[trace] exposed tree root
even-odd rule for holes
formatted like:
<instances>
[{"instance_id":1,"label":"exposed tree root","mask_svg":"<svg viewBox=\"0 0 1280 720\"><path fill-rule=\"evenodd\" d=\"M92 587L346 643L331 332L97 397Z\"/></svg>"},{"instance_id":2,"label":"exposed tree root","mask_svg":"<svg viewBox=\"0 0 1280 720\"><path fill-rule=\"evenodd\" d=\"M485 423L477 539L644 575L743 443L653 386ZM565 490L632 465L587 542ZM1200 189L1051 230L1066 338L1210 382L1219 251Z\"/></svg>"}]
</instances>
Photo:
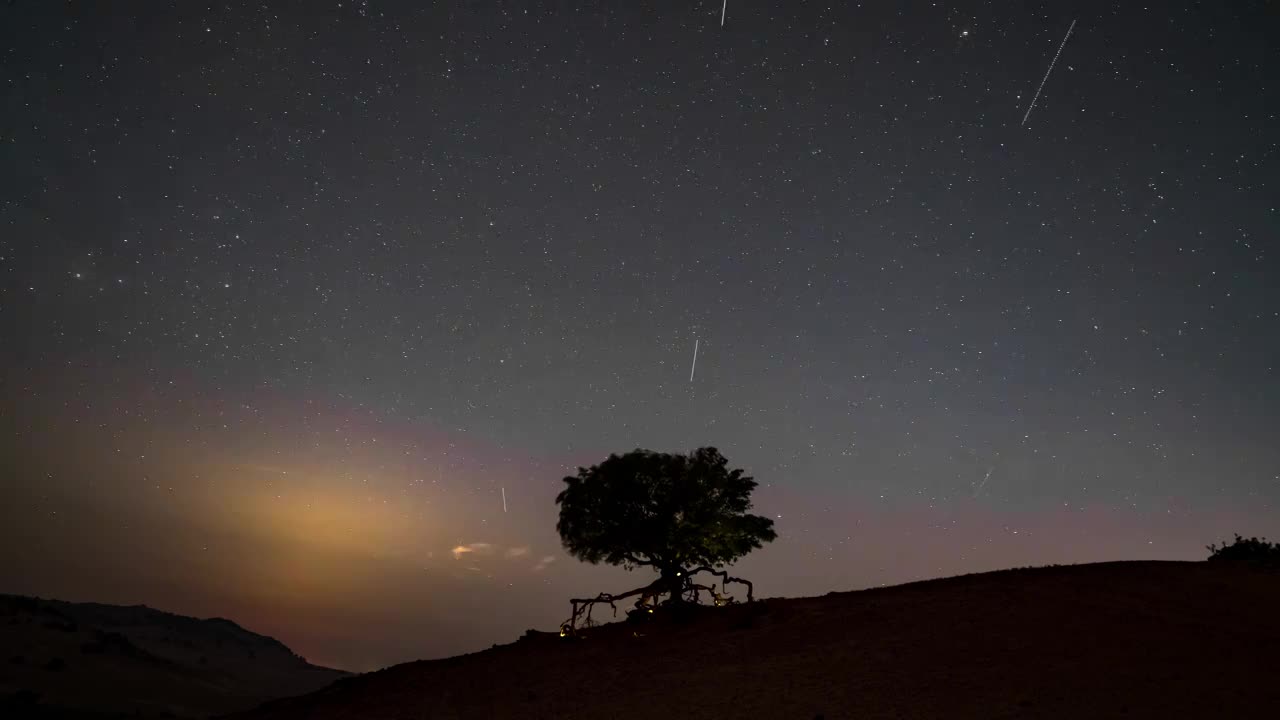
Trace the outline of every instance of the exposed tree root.
<instances>
[{"instance_id":1,"label":"exposed tree root","mask_svg":"<svg viewBox=\"0 0 1280 720\"><path fill-rule=\"evenodd\" d=\"M599 603L609 604L613 612L613 618L617 616L617 602L630 597L640 596L627 616L637 612L652 613L657 606L670 604L676 600L661 577L651 584L619 594L602 593L593 598L571 599L572 615L560 627L560 636L574 636L579 630L595 626L597 622L591 617L594 606ZM732 582L746 585L747 602L753 602L753 584L749 581L730 576L726 571L718 571L706 565L680 574L683 580L678 600L690 604L701 604L703 592L707 593L712 604L717 607L737 603L736 599L728 594L727 585ZM704 572L721 578L720 591L716 590L715 583L704 585L693 582L693 575ZM658 598L664 594L669 597L660 603Z\"/></svg>"}]
</instances>

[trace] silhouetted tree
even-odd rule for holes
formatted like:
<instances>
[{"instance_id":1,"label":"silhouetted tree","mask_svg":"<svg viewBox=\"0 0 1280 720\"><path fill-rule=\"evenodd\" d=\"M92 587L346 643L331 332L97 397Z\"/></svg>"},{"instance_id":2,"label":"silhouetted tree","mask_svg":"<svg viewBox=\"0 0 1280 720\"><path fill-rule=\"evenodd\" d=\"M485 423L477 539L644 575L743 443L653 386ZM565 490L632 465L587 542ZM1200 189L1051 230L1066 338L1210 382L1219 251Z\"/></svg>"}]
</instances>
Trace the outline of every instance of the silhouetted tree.
<instances>
[{"instance_id":1,"label":"silhouetted tree","mask_svg":"<svg viewBox=\"0 0 1280 720\"><path fill-rule=\"evenodd\" d=\"M603 562L628 568L651 567L661 575L657 583L621 596L601 596L601 602L640 593L669 593L671 603L680 603L688 587L708 589L687 584L690 572L720 568L777 537L771 519L746 513L751 507L750 494L758 484L740 469L729 469L726 459L713 447L703 447L684 455L659 453L640 449L621 455L614 454L598 465L579 469L577 475L563 478L567 486L555 499L560 508L557 528L565 548L575 557L593 564Z\"/></svg>"}]
</instances>

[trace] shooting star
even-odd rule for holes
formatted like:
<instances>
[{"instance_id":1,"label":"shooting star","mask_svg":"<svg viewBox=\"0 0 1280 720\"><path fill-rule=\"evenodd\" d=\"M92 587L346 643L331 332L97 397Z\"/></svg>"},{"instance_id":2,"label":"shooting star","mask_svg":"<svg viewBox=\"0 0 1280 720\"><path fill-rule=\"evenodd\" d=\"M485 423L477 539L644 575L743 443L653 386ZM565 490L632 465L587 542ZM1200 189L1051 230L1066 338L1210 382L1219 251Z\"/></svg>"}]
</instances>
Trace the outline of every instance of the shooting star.
<instances>
[{"instance_id":1,"label":"shooting star","mask_svg":"<svg viewBox=\"0 0 1280 720\"><path fill-rule=\"evenodd\" d=\"M505 514L507 511L507 503L505 495L505 487L501 487L502 494L503 510Z\"/></svg>"},{"instance_id":2,"label":"shooting star","mask_svg":"<svg viewBox=\"0 0 1280 720\"><path fill-rule=\"evenodd\" d=\"M976 498L991 476L994 470L994 466L991 466L987 472L986 475L978 486L975 490L972 497Z\"/></svg>"},{"instance_id":3,"label":"shooting star","mask_svg":"<svg viewBox=\"0 0 1280 720\"><path fill-rule=\"evenodd\" d=\"M1048 78L1054 67L1065 45L1071 34L1078 19L1073 19L1071 24L1048 68L1037 91L1026 112L1021 125L1025 125L1046 83Z\"/></svg>"},{"instance_id":4,"label":"shooting star","mask_svg":"<svg viewBox=\"0 0 1280 720\"><path fill-rule=\"evenodd\" d=\"M695 337L695 347L694 351L690 377L690 382L692 382L694 378L694 374L696 370L696 363L698 348L699 339Z\"/></svg>"},{"instance_id":5,"label":"shooting star","mask_svg":"<svg viewBox=\"0 0 1280 720\"><path fill-rule=\"evenodd\" d=\"M723 28L725 24L725 19L727 11L727 0L723 0L722 8L721 27Z\"/></svg>"}]
</instances>

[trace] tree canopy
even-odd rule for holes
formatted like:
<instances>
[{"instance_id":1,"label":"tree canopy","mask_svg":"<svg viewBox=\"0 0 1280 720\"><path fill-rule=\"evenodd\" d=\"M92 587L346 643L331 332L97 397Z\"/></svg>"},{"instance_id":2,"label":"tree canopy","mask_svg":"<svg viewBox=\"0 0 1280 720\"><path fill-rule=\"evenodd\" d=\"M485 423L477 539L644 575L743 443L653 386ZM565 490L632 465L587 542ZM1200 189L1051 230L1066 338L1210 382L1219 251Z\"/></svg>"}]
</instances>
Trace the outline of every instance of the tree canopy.
<instances>
[{"instance_id":1,"label":"tree canopy","mask_svg":"<svg viewBox=\"0 0 1280 720\"><path fill-rule=\"evenodd\" d=\"M747 513L751 508L750 494L758 484L741 469L728 469L728 462L715 447L703 447L686 454L669 454L640 449L622 455L612 454L603 462L564 478L566 486L555 499L560 508L557 528L565 548L573 556L593 564L602 562L631 568L650 566L669 579L699 566L721 567L777 538L772 519Z\"/></svg>"}]
</instances>

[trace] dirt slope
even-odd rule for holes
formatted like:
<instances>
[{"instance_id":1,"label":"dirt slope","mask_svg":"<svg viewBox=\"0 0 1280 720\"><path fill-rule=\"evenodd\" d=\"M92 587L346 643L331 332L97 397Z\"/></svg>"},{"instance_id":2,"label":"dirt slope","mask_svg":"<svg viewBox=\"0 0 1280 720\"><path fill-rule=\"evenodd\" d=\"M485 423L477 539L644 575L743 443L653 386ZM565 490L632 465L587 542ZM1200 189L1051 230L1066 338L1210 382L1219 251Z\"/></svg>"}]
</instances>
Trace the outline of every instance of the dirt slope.
<instances>
[{"instance_id":1,"label":"dirt slope","mask_svg":"<svg viewBox=\"0 0 1280 720\"><path fill-rule=\"evenodd\" d=\"M226 619L199 619L171 614L142 606L117 606L0 595L0 717L93 717L92 713L126 714L132 717L201 717L251 708L266 700L313 691L347 674L311 665L276 640L249 631Z\"/></svg>"},{"instance_id":2,"label":"dirt slope","mask_svg":"<svg viewBox=\"0 0 1280 720\"><path fill-rule=\"evenodd\" d=\"M239 718L259 720L354 718L683 718L687 717L810 718L1276 718L1280 710L1280 574L1205 563L1123 562L995 572L815 598L766 600L755 605L710 609L692 622L657 621L641 626L623 623L597 628L580 641L537 632L511 645L449 659L410 663L341 681L318 693L271 703Z\"/></svg>"}]
</instances>

